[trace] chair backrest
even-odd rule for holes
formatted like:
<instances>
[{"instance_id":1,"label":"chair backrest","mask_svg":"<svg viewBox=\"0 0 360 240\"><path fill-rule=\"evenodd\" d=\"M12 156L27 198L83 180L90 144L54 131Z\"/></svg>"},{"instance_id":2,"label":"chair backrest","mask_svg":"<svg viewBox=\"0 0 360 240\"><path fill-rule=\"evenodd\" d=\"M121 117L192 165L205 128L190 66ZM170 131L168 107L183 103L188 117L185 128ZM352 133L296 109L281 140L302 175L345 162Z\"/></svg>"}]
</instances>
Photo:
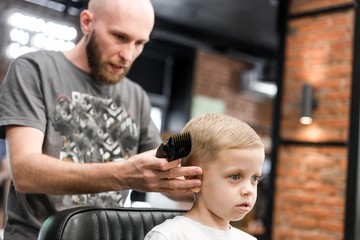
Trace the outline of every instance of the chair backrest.
<instances>
[{"instance_id":1,"label":"chair backrest","mask_svg":"<svg viewBox=\"0 0 360 240\"><path fill-rule=\"evenodd\" d=\"M62 211L48 218L41 227L38 240L143 240L146 234L155 226L170 218L183 214L184 210L146 208L104 208L84 206Z\"/></svg>"}]
</instances>

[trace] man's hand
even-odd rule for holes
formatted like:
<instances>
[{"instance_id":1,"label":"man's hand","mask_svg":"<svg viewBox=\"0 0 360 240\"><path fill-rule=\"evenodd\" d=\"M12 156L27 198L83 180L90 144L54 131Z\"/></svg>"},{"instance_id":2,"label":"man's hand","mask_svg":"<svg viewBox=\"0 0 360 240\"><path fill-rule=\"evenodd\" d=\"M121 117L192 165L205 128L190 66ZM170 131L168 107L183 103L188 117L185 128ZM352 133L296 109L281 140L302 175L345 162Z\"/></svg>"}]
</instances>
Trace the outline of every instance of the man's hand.
<instances>
[{"instance_id":1,"label":"man's hand","mask_svg":"<svg viewBox=\"0 0 360 240\"><path fill-rule=\"evenodd\" d=\"M177 160L169 162L164 158L156 158L155 156L156 150L152 150L141 154L133 156L124 162L130 168L126 180L130 189L135 189L140 191L153 192L162 192L169 196L177 196L191 193L195 191L198 191L201 184L199 177L202 173L201 167L194 166L180 167L180 160Z\"/></svg>"},{"instance_id":2,"label":"man's hand","mask_svg":"<svg viewBox=\"0 0 360 240\"><path fill-rule=\"evenodd\" d=\"M117 191L131 189L148 192L160 192L170 195L182 195L187 193L191 193L193 189L199 188L201 185L200 179L195 179L203 173L200 167L179 167L180 160L169 162L164 158L158 158L155 156L156 150L152 150L141 154L135 155L126 160L120 162L90 163L79 164L60 160L50 156L42 154L42 145L44 137L43 133L39 130L34 128L18 126L7 127L7 137L9 148L12 178L17 191L24 193L38 193L62 195L69 194L97 193L108 191Z\"/></svg>"}]
</instances>

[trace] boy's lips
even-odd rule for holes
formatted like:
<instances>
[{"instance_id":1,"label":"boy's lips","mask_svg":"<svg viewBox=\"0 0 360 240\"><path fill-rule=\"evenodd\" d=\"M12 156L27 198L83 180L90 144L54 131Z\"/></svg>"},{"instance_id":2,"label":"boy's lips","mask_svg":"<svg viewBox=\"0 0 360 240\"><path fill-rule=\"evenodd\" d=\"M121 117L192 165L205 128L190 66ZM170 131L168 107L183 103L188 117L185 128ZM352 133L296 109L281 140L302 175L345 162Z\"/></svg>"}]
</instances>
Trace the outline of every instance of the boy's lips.
<instances>
[{"instance_id":1,"label":"boy's lips","mask_svg":"<svg viewBox=\"0 0 360 240\"><path fill-rule=\"evenodd\" d=\"M236 208L240 210L240 211L247 212L251 210L251 206L249 202L243 202L241 203L236 205Z\"/></svg>"}]
</instances>

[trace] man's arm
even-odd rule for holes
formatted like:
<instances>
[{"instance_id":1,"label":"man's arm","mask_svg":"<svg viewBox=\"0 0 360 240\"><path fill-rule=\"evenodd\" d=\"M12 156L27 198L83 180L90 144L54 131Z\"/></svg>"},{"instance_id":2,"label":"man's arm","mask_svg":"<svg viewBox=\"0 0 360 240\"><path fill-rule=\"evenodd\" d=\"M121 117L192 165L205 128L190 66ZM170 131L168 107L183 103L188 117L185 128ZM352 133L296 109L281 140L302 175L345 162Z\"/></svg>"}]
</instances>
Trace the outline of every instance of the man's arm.
<instances>
[{"instance_id":1,"label":"man's arm","mask_svg":"<svg viewBox=\"0 0 360 240\"><path fill-rule=\"evenodd\" d=\"M191 180L177 179L182 176L194 176L202 174L200 167L178 167L179 161L167 162L167 159L155 158L155 150L150 151L130 157L128 160L120 162L78 164L64 161L42 154L42 147L44 136L40 130L31 127L15 126L7 126L6 133L9 150L11 174L16 190L20 192L24 192L54 194L69 194L92 193L117 190L134 189L142 191L162 192L168 194L185 194L191 192L191 189L202 185L198 179Z\"/></svg>"}]
</instances>

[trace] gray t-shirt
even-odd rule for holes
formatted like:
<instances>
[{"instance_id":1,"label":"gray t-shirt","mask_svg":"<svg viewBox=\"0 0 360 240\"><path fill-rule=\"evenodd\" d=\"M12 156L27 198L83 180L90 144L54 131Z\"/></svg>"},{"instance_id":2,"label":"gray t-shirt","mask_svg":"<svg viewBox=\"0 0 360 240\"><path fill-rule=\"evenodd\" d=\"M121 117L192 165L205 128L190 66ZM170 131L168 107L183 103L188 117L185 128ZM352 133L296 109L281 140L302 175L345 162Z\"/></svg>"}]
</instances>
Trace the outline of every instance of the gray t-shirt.
<instances>
[{"instance_id":1,"label":"gray t-shirt","mask_svg":"<svg viewBox=\"0 0 360 240\"><path fill-rule=\"evenodd\" d=\"M86 73L75 66L60 52L39 51L24 55L13 61L0 88L0 139L5 137L5 125L20 125L33 127L42 131L45 135L43 146L43 153L63 160L79 163L117 161L121 161L129 156L157 147L161 141L159 133L150 116L151 105L148 96L140 86L126 78L116 85L102 85L96 82L91 75ZM116 206L122 206L127 195L127 191L119 192L110 192L95 194L64 196L53 196L41 194L23 194L16 191L11 183L7 207L8 220L5 229L6 240L35 239L44 220L50 215L60 210L79 205Z\"/></svg>"}]
</instances>

